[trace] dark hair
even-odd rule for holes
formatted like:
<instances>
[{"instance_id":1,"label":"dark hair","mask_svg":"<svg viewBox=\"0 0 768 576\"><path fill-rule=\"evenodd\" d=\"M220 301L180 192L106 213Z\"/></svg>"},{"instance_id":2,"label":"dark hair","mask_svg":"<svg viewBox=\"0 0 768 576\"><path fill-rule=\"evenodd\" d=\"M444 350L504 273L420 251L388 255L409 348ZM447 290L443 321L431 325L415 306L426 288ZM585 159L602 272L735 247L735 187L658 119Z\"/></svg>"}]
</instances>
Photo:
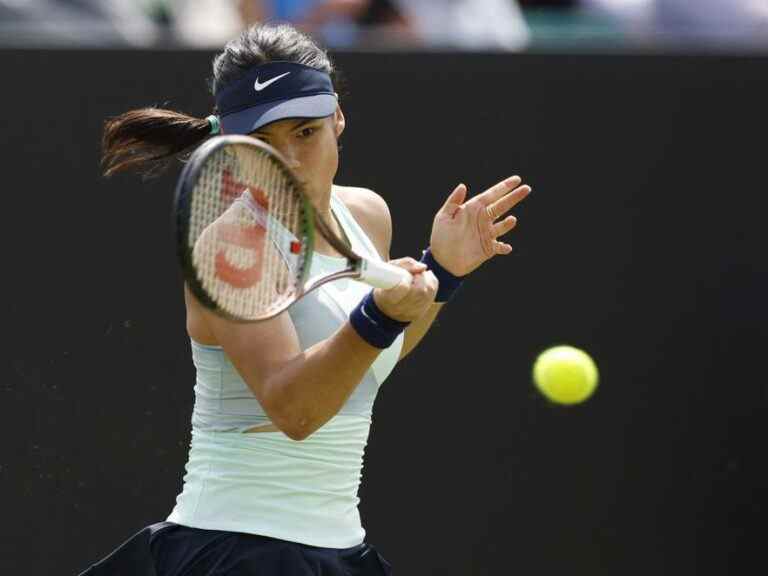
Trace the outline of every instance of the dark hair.
<instances>
[{"instance_id":1,"label":"dark hair","mask_svg":"<svg viewBox=\"0 0 768 576\"><path fill-rule=\"evenodd\" d=\"M167 165L169 160L197 146L209 136L211 127L207 119L196 118L180 112L151 107L128 111L106 121L102 141L102 165L106 176L125 170L134 169L150 175L158 173ZM248 29L235 39L227 43L223 51L213 59L213 77L209 83L212 95L223 87L242 78L251 67L271 61L288 61L303 64L330 74L335 85L337 81L335 68L326 52L309 36L286 24L260 24Z\"/></svg>"}]
</instances>

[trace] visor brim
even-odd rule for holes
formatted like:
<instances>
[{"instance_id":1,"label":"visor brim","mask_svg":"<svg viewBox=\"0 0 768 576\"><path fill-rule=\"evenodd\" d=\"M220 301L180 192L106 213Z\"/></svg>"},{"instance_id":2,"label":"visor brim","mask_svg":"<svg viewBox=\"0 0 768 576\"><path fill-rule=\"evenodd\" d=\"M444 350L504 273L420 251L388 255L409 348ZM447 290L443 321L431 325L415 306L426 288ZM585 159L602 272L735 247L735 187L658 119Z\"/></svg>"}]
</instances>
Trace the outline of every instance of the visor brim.
<instances>
[{"instance_id":1,"label":"visor brim","mask_svg":"<svg viewBox=\"0 0 768 576\"><path fill-rule=\"evenodd\" d=\"M320 118L329 116L335 112L338 102L334 94L318 94L262 104L220 117L222 130L225 134L247 134L275 121L291 118Z\"/></svg>"}]
</instances>

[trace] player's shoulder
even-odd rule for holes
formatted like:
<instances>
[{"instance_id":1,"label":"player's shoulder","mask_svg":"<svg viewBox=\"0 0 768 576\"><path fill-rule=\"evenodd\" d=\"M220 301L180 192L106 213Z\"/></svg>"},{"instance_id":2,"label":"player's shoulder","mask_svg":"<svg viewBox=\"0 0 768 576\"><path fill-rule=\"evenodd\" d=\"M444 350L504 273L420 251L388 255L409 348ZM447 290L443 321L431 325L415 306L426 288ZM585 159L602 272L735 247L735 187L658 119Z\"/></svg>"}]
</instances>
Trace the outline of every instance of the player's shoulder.
<instances>
[{"instance_id":1,"label":"player's shoulder","mask_svg":"<svg viewBox=\"0 0 768 576\"><path fill-rule=\"evenodd\" d=\"M392 225L390 212L385 200L378 194L371 190L366 188L334 185L333 191L344 204L357 222L374 243L383 259L388 259L389 252L392 236Z\"/></svg>"},{"instance_id":2,"label":"player's shoulder","mask_svg":"<svg viewBox=\"0 0 768 576\"><path fill-rule=\"evenodd\" d=\"M374 219L378 220L384 218L390 220L390 213L386 202L383 197L370 189L361 187L346 186L334 185L333 189L338 197L352 213L355 217L363 220Z\"/></svg>"}]
</instances>

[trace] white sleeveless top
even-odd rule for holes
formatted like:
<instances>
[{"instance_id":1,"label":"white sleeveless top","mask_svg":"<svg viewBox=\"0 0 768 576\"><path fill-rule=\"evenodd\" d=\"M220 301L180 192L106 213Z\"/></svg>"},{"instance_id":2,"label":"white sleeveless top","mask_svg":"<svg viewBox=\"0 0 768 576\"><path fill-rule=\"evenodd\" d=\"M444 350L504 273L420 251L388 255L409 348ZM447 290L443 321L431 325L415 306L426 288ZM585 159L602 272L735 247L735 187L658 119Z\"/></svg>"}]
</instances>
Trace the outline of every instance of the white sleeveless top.
<instances>
[{"instance_id":1,"label":"white sleeveless top","mask_svg":"<svg viewBox=\"0 0 768 576\"><path fill-rule=\"evenodd\" d=\"M379 387L394 368L402 348L402 333L390 347L382 352L337 415L304 441L293 441L281 432L244 433L249 428L270 423L268 416L220 347L203 345L191 340L192 356L197 373L192 421L192 438L182 491L168 520L186 526L258 534L320 547L345 548L362 543L365 534L357 508L363 456L369 432L373 403ZM330 336L348 319L350 312L372 288L355 280L341 279L325 285L306 296L288 310L303 350ZM380 260L375 247L340 199L332 193L331 208L357 254ZM340 258L314 254L309 277L341 269L346 261Z\"/></svg>"}]
</instances>

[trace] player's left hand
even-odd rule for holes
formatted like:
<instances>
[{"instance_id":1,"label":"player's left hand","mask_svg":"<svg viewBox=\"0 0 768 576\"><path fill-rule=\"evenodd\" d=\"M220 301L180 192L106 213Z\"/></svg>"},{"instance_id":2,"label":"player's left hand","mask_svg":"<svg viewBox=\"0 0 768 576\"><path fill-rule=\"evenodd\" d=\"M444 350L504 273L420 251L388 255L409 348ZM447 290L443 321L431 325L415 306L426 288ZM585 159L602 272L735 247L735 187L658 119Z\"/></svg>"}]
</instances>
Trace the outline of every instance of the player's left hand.
<instances>
[{"instance_id":1,"label":"player's left hand","mask_svg":"<svg viewBox=\"0 0 768 576\"><path fill-rule=\"evenodd\" d=\"M527 196L531 190L530 186L522 184L520 176L512 176L502 181L466 202L467 188L463 183L456 187L434 218L430 242L430 246L434 259L447 270L456 276L466 275L497 254L509 254L512 250L512 246L497 239L515 227L517 220L514 216L510 215L500 220L508 211Z\"/></svg>"}]
</instances>

